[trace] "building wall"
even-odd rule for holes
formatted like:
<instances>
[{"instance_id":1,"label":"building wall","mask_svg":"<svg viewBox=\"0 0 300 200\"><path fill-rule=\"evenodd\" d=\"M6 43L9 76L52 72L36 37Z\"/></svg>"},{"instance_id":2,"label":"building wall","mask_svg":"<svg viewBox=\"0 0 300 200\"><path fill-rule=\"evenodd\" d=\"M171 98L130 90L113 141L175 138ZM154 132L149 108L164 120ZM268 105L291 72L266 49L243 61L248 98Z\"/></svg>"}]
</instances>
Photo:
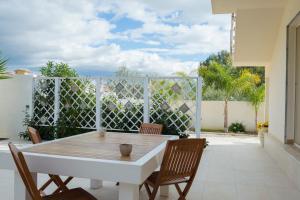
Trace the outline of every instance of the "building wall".
<instances>
[{"instance_id":1,"label":"building wall","mask_svg":"<svg viewBox=\"0 0 300 200\"><path fill-rule=\"evenodd\" d=\"M24 127L22 126L24 118L24 111L27 105L31 105L32 93L32 76L20 75L16 75L13 79L0 80L0 138L2 137L17 138L19 132L24 130Z\"/></svg>"},{"instance_id":2,"label":"building wall","mask_svg":"<svg viewBox=\"0 0 300 200\"><path fill-rule=\"evenodd\" d=\"M201 124L201 128L205 129L223 130L224 124L224 101L203 101L202 103L201 120L202 118ZM255 122L255 113L253 108L248 102L240 101L232 101L228 103L228 125L234 122L240 122L244 124L247 131L254 131L256 127ZM265 105L263 103L259 110L258 115L258 121L262 123L265 119L264 110Z\"/></svg>"},{"instance_id":3,"label":"building wall","mask_svg":"<svg viewBox=\"0 0 300 200\"><path fill-rule=\"evenodd\" d=\"M269 97L270 125L269 132L283 143L285 140L285 100L286 92L285 87L286 83L286 52L287 30L287 26L290 22L297 14L300 10L300 0L290 0L285 8L282 18L279 32L278 33L277 39L272 58L270 65L270 72Z\"/></svg>"}]
</instances>

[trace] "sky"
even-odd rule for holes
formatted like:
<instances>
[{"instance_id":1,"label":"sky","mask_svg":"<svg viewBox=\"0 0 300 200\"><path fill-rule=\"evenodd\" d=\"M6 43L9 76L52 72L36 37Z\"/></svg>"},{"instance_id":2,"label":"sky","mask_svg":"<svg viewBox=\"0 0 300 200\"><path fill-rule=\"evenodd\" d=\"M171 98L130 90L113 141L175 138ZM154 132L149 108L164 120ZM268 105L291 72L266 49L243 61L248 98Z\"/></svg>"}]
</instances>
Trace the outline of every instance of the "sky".
<instances>
[{"instance_id":1,"label":"sky","mask_svg":"<svg viewBox=\"0 0 300 200\"><path fill-rule=\"evenodd\" d=\"M199 62L203 60L210 54L229 49L230 33L230 15L212 15L210 0L74 0L0 0L0 52L8 59L8 69L25 68L36 70L48 61L63 62L67 63L82 74L92 76L101 73L108 74L115 71L121 66L125 66L132 70L144 73L148 72L169 75L179 71L190 72L198 66Z\"/></svg>"}]
</instances>

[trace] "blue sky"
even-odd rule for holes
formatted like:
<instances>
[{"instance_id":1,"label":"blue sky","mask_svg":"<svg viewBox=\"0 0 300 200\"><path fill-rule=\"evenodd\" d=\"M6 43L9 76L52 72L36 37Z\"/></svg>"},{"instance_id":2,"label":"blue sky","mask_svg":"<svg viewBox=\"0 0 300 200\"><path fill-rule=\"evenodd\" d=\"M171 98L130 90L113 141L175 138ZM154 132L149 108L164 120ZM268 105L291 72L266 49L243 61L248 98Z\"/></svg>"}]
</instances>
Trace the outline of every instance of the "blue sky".
<instances>
[{"instance_id":1,"label":"blue sky","mask_svg":"<svg viewBox=\"0 0 300 200\"><path fill-rule=\"evenodd\" d=\"M29 68L36 70L49 60L68 63L83 75L111 74L121 66L126 66L130 69L146 73L151 72L163 74L171 74L177 71L184 71L189 72L196 68L199 62L203 60L210 54L229 49L229 39L230 15L212 15L211 10L210 0L162 0L125 0L121 1L115 0L78 0L74 1L46 0L23 0L0 1L0 52L9 59L9 69L22 68Z\"/></svg>"}]
</instances>

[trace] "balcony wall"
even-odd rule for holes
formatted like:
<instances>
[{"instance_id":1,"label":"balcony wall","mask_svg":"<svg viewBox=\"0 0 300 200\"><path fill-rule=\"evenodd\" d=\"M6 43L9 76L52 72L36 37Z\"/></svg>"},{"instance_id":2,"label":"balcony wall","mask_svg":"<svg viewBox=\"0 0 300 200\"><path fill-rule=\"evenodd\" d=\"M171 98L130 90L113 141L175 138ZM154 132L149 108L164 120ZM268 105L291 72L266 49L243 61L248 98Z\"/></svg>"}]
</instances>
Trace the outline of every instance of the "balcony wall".
<instances>
[{"instance_id":1,"label":"balcony wall","mask_svg":"<svg viewBox=\"0 0 300 200\"><path fill-rule=\"evenodd\" d=\"M32 102L32 76L26 76L19 75L11 79L0 81L0 89L1 93L0 104L0 138L3 137L17 138L19 132L24 130L23 124L24 116L24 111L27 105L31 106ZM223 112L224 108L224 101L203 101L202 104L201 118L202 120L201 124L202 128L207 129L216 129L223 130L223 124L224 116ZM229 125L233 122L239 122L243 123L246 127L246 131L254 131L255 127L254 118L254 110L248 102L240 102L234 101L229 103L228 107L229 109ZM259 111L259 121L264 121L264 106L263 104Z\"/></svg>"},{"instance_id":2,"label":"balcony wall","mask_svg":"<svg viewBox=\"0 0 300 200\"><path fill-rule=\"evenodd\" d=\"M27 105L31 105L32 99L32 76L28 75L17 75L13 77L15 78L4 80L0 80L0 138L3 137L18 138L18 132L23 131L23 126L22 126L24 118L24 111Z\"/></svg>"}]
</instances>

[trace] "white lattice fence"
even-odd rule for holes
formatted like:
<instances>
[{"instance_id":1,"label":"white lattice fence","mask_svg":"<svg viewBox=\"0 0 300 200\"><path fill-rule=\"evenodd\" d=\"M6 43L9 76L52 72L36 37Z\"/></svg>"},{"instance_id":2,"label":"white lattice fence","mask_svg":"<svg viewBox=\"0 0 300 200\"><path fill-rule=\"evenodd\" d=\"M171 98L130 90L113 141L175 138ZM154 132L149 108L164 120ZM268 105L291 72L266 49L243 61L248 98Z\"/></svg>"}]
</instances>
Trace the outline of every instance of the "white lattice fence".
<instances>
[{"instance_id":1,"label":"white lattice fence","mask_svg":"<svg viewBox=\"0 0 300 200\"><path fill-rule=\"evenodd\" d=\"M196 112L197 85L197 79L189 78L178 78L173 78L166 79L162 78L156 78L151 80L150 87L150 95L151 93L150 102L150 118L151 122L160 122L163 118L167 122L168 126L172 126L181 132L188 130L192 130L195 128Z\"/></svg>"},{"instance_id":2,"label":"white lattice fence","mask_svg":"<svg viewBox=\"0 0 300 200\"><path fill-rule=\"evenodd\" d=\"M44 126L44 125L51 126L55 124L55 118L54 114L55 106L54 101L55 103L55 79L50 78L44 79L39 79L41 78L37 79L34 79L33 104L32 109L33 107L33 119L36 123L36 124Z\"/></svg>"},{"instance_id":3,"label":"white lattice fence","mask_svg":"<svg viewBox=\"0 0 300 200\"><path fill-rule=\"evenodd\" d=\"M201 78L157 77L121 78L113 77L99 77L97 78L34 78L33 105L33 118L36 124L40 126L52 126L63 122L78 128L93 129L98 129L104 127L110 130L137 131L141 123L146 122L151 122L162 123L169 128L168 131L182 132L186 130L200 132L200 113L201 91Z\"/></svg>"}]
</instances>

